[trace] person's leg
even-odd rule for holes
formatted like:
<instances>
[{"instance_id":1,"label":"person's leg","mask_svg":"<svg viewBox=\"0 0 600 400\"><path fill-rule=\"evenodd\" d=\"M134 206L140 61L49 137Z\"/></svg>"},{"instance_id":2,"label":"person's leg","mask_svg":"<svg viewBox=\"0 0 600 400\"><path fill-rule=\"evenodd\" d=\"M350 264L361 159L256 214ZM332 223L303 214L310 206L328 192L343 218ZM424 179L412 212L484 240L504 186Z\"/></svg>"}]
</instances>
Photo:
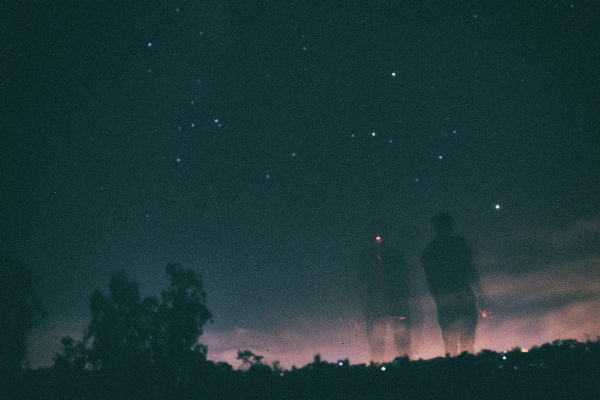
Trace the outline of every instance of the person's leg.
<instances>
[{"instance_id":1,"label":"person's leg","mask_svg":"<svg viewBox=\"0 0 600 400\"><path fill-rule=\"evenodd\" d=\"M448 324L444 327L442 327L442 334L444 342L445 348L445 355L453 357L459 354L458 348L459 342L460 332L456 324Z\"/></svg>"},{"instance_id":2,"label":"person's leg","mask_svg":"<svg viewBox=\"0 0 600 400\"><path fill-rule=\"evenodd\" d=\"M397 318L392 318L390 323L397 352L399 357L409 356L411 343L411 339L410 326L407 321L403 321Z\"/></svg>"},{"instance_id":3,"label":"person's leg","mask_svg":"<svg viewBox=\"0 0 600 400\"><path fill-rule=\"evenodd\" d=\"M385 319L379 318L374 319L368 319L366 327L367 333L367 338L371 349L372 359L373 362L379 362L383 361L385 354L385 338L387 325Z\"/></svg>"},{"instance_id":4,"label":"person's leg","mask_svg":"<svg viewBox=\"0 0 600 400\"><path fill-rule=\"evenodd\" d=\"M472 354L476 353L475 352L474 345L475 341L477 320L477 310L465 310L470 315L465 315L465 317L461 319L460 330L460 351L462 352L466 351Z\"/></svg>"},{"instance_id":5,"label":"person's leg","mask_svg":"<svg viewBox=\"0 0 600 400\"><path fill-rule=\"evenodd\" d=\"M457 295L456 314L456 319L460 342L459 351L461 353L466 351L474 355L474 347L476 331L476 327L478 318L478 312L476 303L476 299L472 292L464 292Z\"/></svg>"},{"instance_id":6,"label":"person's leg","mask_svg":"<svg viewBox=\"0 0 600 400\"><path fill-rule=\"evenodd\" d=\"M459 354L458 351L460 331L457 325L457 320L458 316L455 301L452 295L446 295L444 296L435 298L437 307L438 320L442 333L444 344L444 354L447 356L455 356Z\"/></svg>"}]
</instances>

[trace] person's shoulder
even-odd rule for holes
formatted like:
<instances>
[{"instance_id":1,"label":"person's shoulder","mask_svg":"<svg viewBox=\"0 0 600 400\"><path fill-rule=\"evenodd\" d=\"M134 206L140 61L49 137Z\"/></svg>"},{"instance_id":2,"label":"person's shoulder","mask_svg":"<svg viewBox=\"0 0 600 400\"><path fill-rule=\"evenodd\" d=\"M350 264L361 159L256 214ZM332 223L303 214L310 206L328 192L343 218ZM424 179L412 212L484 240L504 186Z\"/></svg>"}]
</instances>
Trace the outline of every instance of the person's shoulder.
<instances>
[{"instance_id":1,"label":"person's shoulder","mask_svg":"<svg viewBox=\"0 0 600 400\"><path fill-rule=\"evenodd\" d=\"M360 250L359 254L359 258L362 259L366 259L371 257L372 253L372 249L368 248L364 248Z\"/></svg>"},{"instance_id":2,"label":"person's shoulder","mask_svg":"<svg viewBox=\"0 0 600 400\"><path fill-rule=\"evenodd\" d=\"M424 255L426 253L434 252L443 245L443 244L442 240L438 237L437 237L428 243L423 251Z\"/></svg>"},{"instance_id":3,"label":"person's shoulder","mask_svg":"<svg viewBox=\"0 0 600 400\"><path fill-rule=\"evenodd\" d=\"M396 256L403 256L406 252L404 248L399 246L396 246L390 245L384 248L387 253Z\"/></svg>"},{"instance_id":4,"label":"person's shoulder","mask_svg":"<svg viewBox=\"0 0 600 400\"><path fill-rule=\"evenodd\" d=\"M400 247L392 245L386 245L388 246L384 246L385 251L392 253L402 253L403 251L404 250Z\"/></svg>"},{"instance_id":5,"label":"person's shoulder","mask_svg":"<svg viewBox=\"0 0 600 400\"><path fill-rule=\"evenodd\" d=\"M469 245L467 239L462 236L456 235L452 235L450 238L450 239L454 245L458 246L469 247Z\"/></svg>"},{"instance_id":6,"label":"person's shoulder","mask_svg":"<svg viewBox=\"0 0 600 400\"><path fill-rule=\"evenodd\" d=\"M432 261L438 257L440 252L440 244L438 240L434 240L425 246L421 254L421 259L424 265L425 266L429 265Z\"/></svg>"}]
</instances>

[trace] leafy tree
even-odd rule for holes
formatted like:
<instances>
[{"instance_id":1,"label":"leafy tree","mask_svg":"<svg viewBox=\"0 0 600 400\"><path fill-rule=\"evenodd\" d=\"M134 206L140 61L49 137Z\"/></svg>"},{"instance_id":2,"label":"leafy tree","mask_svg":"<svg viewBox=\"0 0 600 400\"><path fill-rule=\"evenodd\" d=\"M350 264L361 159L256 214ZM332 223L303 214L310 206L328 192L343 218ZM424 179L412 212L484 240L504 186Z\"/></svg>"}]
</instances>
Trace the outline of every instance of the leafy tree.
<instances>
[{"instance_id":1,"label":"leafy tree","mask_svg":"<svg viewBox=\"0 0 600 400\"><path fill-rule=\"evenodd\" d=\"M60 371L83 371L88 365L88 353L85 342L75 342L75 340L69 336L61 338L61 342L63 346L63 354L57 353L54 358L54 368Z\"/></svg>"},{"instance_id":2,"label":"leafy tree","mask_svg":"<svg viewBox=\"0 0 600 400\"><path fill-rule=\"evenodd\" d=\"M197 374L206 361L207 348L198 341L203 332L203 325L213 317L206 306L206 295L201 277L192 270L184 268L179 264L171 263L166 266L165 271L171 284L161 294L161 301L157 308L156 320L152 325L154 329L153 333L152 348L153 357L159 367L166 376L167 380L173 382L178 393L193 386Z\"/></svg>"},{"instance_id":3,"label":"leafy tree","mask_svg":"<svg viewBox=\"0 0 600 400\"><path fill-rule=\"evenodd\" d=\"M89 353L90 362L94 369L114 370L138 366L149 362L149 344L150 336L147 328L143 323L148 320L147 311L142 305L138 284L128 279L124 271L112 275L109 286L110 292L109 297L97 290L93 292L90 301L92 319L84 338L91 346Z\"/></svg>"},{"instance_id":4,"label":"leafy tree","mask_svg":"<svg viewBox=\"0 0 600 400\"><path fill-rule=\"evenodd\" d=\"M242 366L241 364L242 369L247 370L256 365L262 364L262 359L265 357L258 355L254 354L252 351L248 350L238 351L238 355L237 355L236 359L242 361Z\"/></svg>"},{"instance_id":5,"label":"leafy tree","mask_svg":"<svg viewBox=\"0 0 600 400\"><path fill-rule=\"evenodd\" d=\"M20 369L25 358L27 345L27 334L41 316L45 314L37 291L38 279L29 269L19 262L0 253L0 375L5 371L15 371Z\"/></svg>"},{"instance_id":6,"label":"leafy tree","mask_svg":"<svg viewBox=\"0 0 600 400\"><path fill-rule=\"evenodd\" d=\"M168 288L162 292L162 301L158 307L157 320L154 326L158 331L154 333L157 339L152 342L157 345L154 349L154 356L164 358L180 366L184 365L190 356L195 355L206 357L206 347L197 341L202 334L204 324L211 319L212 315L206 306L206 296L201 278L193 270L183 268L180 264L172 263L167 265L165 271L169 278L170 284Z\"/></svg>"},{"instance_id":7,"label":"leafy tree","mask_svg":"<svg viewBox=\"0 0 600 400\"><path fill-rule=\"evenodd\" d=\"M63 338L63 354L57 354L55 358L55 368L70 368L81 369L88 365L94 370L113 371L147 371L152 370L166 373L177 381L181 381L184 371L206 359L206 347L197 342L202 333L204 324L212 317L206 306L206 296L201 278L193 270L184 268L178 264L168 264L165 270L170 282L166 290L162 292L160 301L155 295L141 299L138 284L127 277L124 271L114 274L109 283L109 296L98 290L91 295L90 304L92 319L84 336L84 342L75 344L71 338Z\"/></svg>"}]
</instances>

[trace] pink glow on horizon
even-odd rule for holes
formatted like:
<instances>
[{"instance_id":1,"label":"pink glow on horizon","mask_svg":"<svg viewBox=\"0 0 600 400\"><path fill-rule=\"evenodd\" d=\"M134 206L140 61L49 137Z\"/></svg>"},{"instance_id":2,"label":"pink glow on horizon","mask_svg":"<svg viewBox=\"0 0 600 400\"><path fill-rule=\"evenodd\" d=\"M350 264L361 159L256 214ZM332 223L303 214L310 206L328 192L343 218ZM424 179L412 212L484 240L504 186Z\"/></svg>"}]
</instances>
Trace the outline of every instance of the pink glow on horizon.
<instances>
[{"instance_id":1,"label":"pink glow on horizon","mask_svg":"<svg viewBox=\"0 0 600 400\"><path fill-rule=\"evenodd\" d=\"M563 278L560 286L556 286L557 277L547 273L539 273L517 278L505 274L483 280L484 291L493 304L501 304L506 298L507 310L512 308L509 304L532 304L536 301L544 302L553 297L561 297L570 293L583 293L582 300L533 316L527 307L519 306L519 311L510 316L501 308L493 311L493 318L479 319L475 348L477 352L487 349L499 352L516 348L529 348L562 339L574 339L579 341L596 340L600 335L600 279L590 279L583 274L590 264L600 265L600 259L591 259L577 265L563 265L556 268L570 270L570 276ZM306 317L294 327L278 332L263 332L241 328L231 331L221 332L208 329L201 339L202 343L208 346L208 357L214 361L224 361L237 368L241 363L236 359L238 350L249 350L264 357L264 362L268 364L278 360L282 368L289 369L293 366L302 367L313 361L316 354L320 354L322 359L331 363L346 359L352 364L370 363L370 353L366 338L364 323L360 317L355 318L349 317L330 320ZM413 301L413 308L420 314L412 332L412 344L411 359L429 359L443 356L443 344L433 301L429 296L424 296ZM387 357L391 362L395 357L391 337L387 337L388 347Z\"/></svg>"},{"instance_id":2,"label":"pink glow on horizon","mask_svg":"<svg viewBox=\"0 0 600 400\"><path fill-rule=\"evenodd\" d=\"M347 358L352 365L370 362L370 354L364 331L364 323L353 321L346 321L326 326L316 322L312 333L302 334L290 331L284 331L277 333L266 333L240 328L230 332L206 332L201 341L209 347L208 358L213 361L224 361L236 368L241 364L236 358L238 350L249 350L264 357L263 362L270 364L277 360L283 368L302 367L312 362L316 354L320 354L322 360L333 363ZM551 342L558 339L595 340L600 333L599 319L600 301L596 300L567 307L545 315L535 320L524 318L514 318L497 323L490 320L480 321L477 332L476 352L487 349L499 352L516 348L529 348ZM435 314L421 325L413 329L411 359L430 359L443 356L443 347L441 333L435 320ZM387 358L391 361L397 356L391 348L392 338L387 336L388 347Z\"/></svg>"}]
</instances>

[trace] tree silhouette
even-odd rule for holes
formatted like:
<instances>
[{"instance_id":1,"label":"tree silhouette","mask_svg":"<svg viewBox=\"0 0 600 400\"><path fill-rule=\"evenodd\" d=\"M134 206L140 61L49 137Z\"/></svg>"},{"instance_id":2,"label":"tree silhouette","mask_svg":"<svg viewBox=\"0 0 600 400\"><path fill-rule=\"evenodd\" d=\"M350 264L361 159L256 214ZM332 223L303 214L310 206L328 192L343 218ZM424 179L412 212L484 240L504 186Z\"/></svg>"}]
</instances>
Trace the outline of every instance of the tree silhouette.
<instances>
[{"instance_id":1,"label":"tree silhouette","mask_svg":"<svg viewBox=\"0 0 600 400\"><path fill-rule=\"evenodd\" d=\"M242 366L241 364L242 369L247 370L251 368L252 366L256 365L261 364L262 360L265 357L258 355L254 354L251 350L245 350L243 351L238 351L238 355L237 355L236 359L242 361Z\"/></svg>"},{"instance_id":2,"label":"tree silhouette","mask_svg":"<svg viewBox=\"0 0 600 400\"><path fill-rule=\"evenodd\" d=\"M198 341L203 332L203 325L213 317L206 306L206 295L201 277L192 270L184 268L179 264L171 263L166 266L165 271L170 281L168 288L161 293L161 301L158 305L155 312L151 314L151 345L153 361L161 368L164 375L180 389L191 386L193 382L193 374L200 369L206 360L207 348ZM153 303L154 299L148 298L145 302Z\"/></svg>"},{"instance_id":3,"label":"tree silhouette","mask_svg":"<svg viewBox=\"0 0 600 400\"><path fill-rule=\"evenodd\" d=\"M63 338L63 353L55 356L55 368L80 370L88 366L93 370L110 372L137 371L139 375L146 373L158 374L179 385L189 379L184 373L194 370L200 364L206 361L206 347L197 341L203 332L203 326L212 316L206 305L206 296L201 277L192 270L184 268L178 264L168 264L165 269L170 282L166 290L162 292L160 301L155 295L141 299L138 284L128 278L123 270L111 276L108 295L98 290L94 291L90 300L92 318L84 337L84 342L76 343L69 337Z\"/></svg>"},{"instance_id":4,"label":"tree silhouette","mask_svg":"<svg viewBox=\"0 0 600 400\"><path fill-rule=\"evenodd\" d=\"M193 270L184 268L178 264L172 263L167 265L165 271L170 280L170 285L162 294L162 301L158 308L158 325L160 329L157 333L160 341L162 353L155 354L179 363L184 363L190 352L206 357L206 347L199 343L198 338L203 334L203 326L212 316L206 305L206 294L203 288L203 283L200 276L196 275Z\"/></svg>"},{"instance_id":5,"label":"tree silhouette","mask_svg":"<svg viewBox=\"0 0 600 400\"><path fill-rule=\"evenodd\" d=\"M88 354L85 342L77 342L69 336L61 338L61 342L63 346L63 354L57 353L54 358L54 368L58 371L62 372L73 371L82 371L88 366Z\"/></svg>"},{"instance_id":6,"label":"tree silhouette","mask_svg":"<svg viewBox=\"0 0 600 400\"><path fill-rule=\"evenodd\" d=\"M142 305L138 284L128 279L123 270L111 277L109 286L110 292L109 297L97 290L93 292L90 301L92 319L85 336L85 340L90 342L89 360L93 368L99 370L113 370L140 366L149 362L150 353L149 348L150 332L145 323L149 318L148 314L152 312Z\"/></svg>"},{"instance_id":7,"label":"tree silhouette","mask_svg":"<svg viewBox=\"0 0 600 400\"><path fill-rule=\"evenodd\" d=\"M37 290L38 279L29 269L19 262L3 254L0 254L0 374L10 371L16 371L20 369L25 358L26 352L28 331L33 327L37 319L45 314Z\"/></svg>"}]
</instances>

